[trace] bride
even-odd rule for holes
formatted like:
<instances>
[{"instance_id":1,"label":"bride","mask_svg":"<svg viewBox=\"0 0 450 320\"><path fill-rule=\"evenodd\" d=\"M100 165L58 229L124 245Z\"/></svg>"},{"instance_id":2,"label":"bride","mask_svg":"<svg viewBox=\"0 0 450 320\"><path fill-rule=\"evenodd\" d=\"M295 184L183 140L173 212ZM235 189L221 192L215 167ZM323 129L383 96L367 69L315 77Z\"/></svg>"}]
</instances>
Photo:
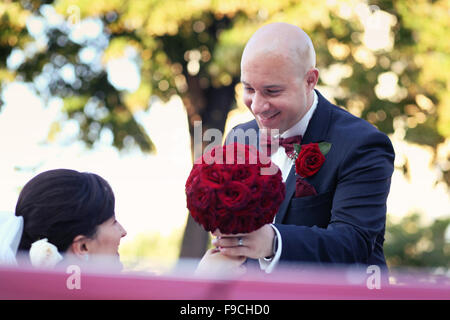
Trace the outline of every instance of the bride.
<instances>
[{"instance_id":1,"label":"bride","mask_svg":"<svg viewBox=\"0 0 450 320\"><path fill-rule=\"evenodd\" d=\"M112 189L104 179L94 173L80 173L76 171L63 169L58 169L41 173L32 179L25 185L20 194L16 205L15 216L10 216L2 228L7 234L1 241L0 259L8 263L16 264L16 249L20 252L29 252L29 262L35 267L53 267L63 260L63 256L69 259L77 259L84 262L107 256L116 268L121 268L118 250L121 238L126 235L126 231L116 219L114 210L115 200ZM9 240L11 244L8 248L4 248Z\"/></svg>"},{"instance_id":2,"label":"bride","mask_svg":"<svg viewBox=\"0 0 450 320\"><path fill-rule=\"evenodd\" d=\"M36 267L52 268L75 261L79 263L105 263L106 256L108 268L113 266L115 270L121 270L122 266L118 251L120 241L127 233L115 217L115 199L112 189L106 180L93 173L81 173L73 170L63 169L57 169L40 173L25 185L20 194L16 206L15 215L9 214L0 214L0 264L11 264L16 265L23 262L17 258L23 252L27 253L26 262ZM228 258L212 250L208 250L202 259L196 271L197 274L224 271L241 274L244 270L243 263L245 258Z\"/></svg>"}]
</instances>

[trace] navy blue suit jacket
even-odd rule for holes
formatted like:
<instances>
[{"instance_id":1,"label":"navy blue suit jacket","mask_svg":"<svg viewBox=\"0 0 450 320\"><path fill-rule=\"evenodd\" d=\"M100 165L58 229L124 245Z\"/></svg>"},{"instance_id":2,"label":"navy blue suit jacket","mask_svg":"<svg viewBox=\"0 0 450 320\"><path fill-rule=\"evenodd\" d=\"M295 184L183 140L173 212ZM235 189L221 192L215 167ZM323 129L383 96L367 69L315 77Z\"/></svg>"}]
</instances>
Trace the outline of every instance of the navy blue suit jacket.
<instances>
[{"instance_id":1,"label":"navy blue suit jacket","mask_svg":"<svg viewBox=\"0 0 450 320\"><path fill-rule=\"evenodd\" d=\"M383 249L386 215L386 202L390 187L391 176L393 172L394 150L388 137L367 122L330 103L316 90L318 97L318 104L302 140L302 144L325 141L333 143L323 165L317 173L306 180L315 187L318 195L295 198L295 169L293 165L286 182L286 196L275 218L275 225L281 234L282 242L282 250L280 262L301 262L376 265L384 269L386 265ZM259 131L256 121L254 120L237 126L232 129L251 129ZM232 143L229 138L225 143Z\"/></svg>"}]
</instances>

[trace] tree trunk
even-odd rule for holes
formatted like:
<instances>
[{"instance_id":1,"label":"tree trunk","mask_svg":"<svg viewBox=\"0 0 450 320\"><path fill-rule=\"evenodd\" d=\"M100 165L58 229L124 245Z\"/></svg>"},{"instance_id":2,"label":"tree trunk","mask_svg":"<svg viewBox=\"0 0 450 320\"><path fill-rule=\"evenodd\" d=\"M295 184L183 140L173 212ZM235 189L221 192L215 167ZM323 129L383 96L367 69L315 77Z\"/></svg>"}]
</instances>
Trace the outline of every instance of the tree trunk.
<instances>
[{"instance_id":1,"label":"tree trunk","mask_svg":"<svg viewBox=\"0 0 450 320\"><path fill-rule=\"evenodd\" d=\"M194 150L196 150L196 144L202 143L202 151L210 142L198 141L194 141L194 121L202 120L202 138L204 131L210 128L219 129L223 134L227 115L231 108L234 101L234 87L238 81L234 81L229 86L217 88L211 86L204 90L200 87L198 77L187 77L189 90L189 96L183 101L187 111L191 141L191 149L192 159L194 156ZM180 253L180 258L199 258L203 256L209 244L209 234L198 224L193 219L189 213L187 220Z\"/></svg>"}]
</instances>

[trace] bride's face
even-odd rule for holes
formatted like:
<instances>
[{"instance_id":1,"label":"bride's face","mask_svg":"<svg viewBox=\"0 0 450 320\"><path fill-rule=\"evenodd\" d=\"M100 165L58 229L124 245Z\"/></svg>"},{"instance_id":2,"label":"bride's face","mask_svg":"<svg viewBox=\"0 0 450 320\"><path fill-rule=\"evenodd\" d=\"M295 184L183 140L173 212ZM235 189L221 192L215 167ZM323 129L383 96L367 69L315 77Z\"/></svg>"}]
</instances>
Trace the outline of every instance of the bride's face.
<instances>
[{"instance_id":1,"label":"bride's face","mask_svg":"<svg viewBox=\"0 0 450 320\"><path fill-rule=\"evenodd\" d=\"M115 215L100 225L98 227L96 235L88 244L87 243L89 255L96 255L115 256L119 257L118 249L119 247L121 238L125 236L127 233L120 223L116 220Z\"/></svg>"}]
</instances>

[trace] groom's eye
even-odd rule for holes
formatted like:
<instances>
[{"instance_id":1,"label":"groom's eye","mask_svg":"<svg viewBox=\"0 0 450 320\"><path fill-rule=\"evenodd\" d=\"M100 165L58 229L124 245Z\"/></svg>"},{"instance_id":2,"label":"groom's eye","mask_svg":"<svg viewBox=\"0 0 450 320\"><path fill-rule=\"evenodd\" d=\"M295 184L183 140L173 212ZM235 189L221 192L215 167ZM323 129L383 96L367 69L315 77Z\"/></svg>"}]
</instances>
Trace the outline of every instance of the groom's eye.
<instances>
[{"instance_id":1,"label":"groom's eye","mask_svg":"<svg viewBox=\"0 0 450 320\"><path fill-rule=\"evenodd\" d=\"M276 95L282 92L281 91L280 89L269 89L265 91L267 92L266 93L269 95Z\"/></svg>"}]
</instances>

